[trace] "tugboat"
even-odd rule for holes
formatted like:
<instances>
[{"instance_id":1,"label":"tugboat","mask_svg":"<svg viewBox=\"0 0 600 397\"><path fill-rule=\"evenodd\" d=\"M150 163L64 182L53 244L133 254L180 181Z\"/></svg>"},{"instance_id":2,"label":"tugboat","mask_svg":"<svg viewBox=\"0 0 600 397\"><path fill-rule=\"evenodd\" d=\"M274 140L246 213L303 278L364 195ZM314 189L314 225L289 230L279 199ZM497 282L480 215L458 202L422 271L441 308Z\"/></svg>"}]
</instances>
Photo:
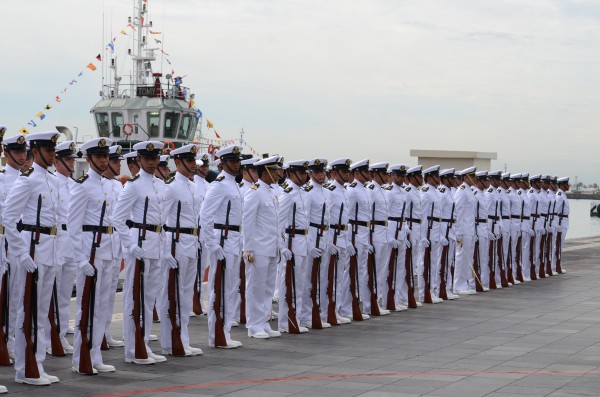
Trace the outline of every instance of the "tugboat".
<instances>
[{"instance_id":1,"label":"tugboat","mask_svg":"<svg viewBox=\"0 0 600 397\"><path fill-rule=\"evenodd\" d=\"M194 95L188 87L183 86L182 77L177 77L170 74L163 75L153 70L152 62L156 60L155 53L162 49L150 47L148 37L152 22L147 18L148 11L147 3L142 0L134 0L134 17L127 20L133 28L133 49L127 50L133 62L133 67L131 75L124 76L117 73L116 58L110 58L109 72L111 83L104 85L100 93L102 98L91 110L98 136L111 138L114 142L122 146L125 153L130 151L133 145L138 142L152 139L165 142L165 153L194 141L198 119L198 110L193 105Z\"/></svg>"}]
</instances>

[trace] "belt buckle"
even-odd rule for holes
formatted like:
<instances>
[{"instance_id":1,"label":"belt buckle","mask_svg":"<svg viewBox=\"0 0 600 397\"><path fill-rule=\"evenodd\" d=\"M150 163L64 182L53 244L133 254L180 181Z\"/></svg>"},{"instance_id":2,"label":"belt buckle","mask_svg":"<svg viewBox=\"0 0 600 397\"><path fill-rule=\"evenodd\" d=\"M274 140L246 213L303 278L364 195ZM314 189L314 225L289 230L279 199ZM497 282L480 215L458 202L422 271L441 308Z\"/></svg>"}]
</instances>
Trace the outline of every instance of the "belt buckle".
<instances>
[{"instance_id":1,"label":"belt buckle","mask_svg":"<svg viewBox=\"0 0 600 397\"><path fill-rule=\"evenodd\" d=\"M198 234L198 229L196 228L192 228L192 233L190 233L194 236L197 236Z\"/></svg>"},{"instance_id":2,"label":"belt buckle","mask_svg":"<svg viewBox=\"0 0 600 397\"><path fill-rule=\"evenodd\" d=\"M113 234L113 231L114 229L112 225L108 226L106 226L106 234Z\"/></svg>"},{"instance_id":3,"label":"belt buckle","mask_svg":"<svg viewBox=\"0 0 600 397\"><path fill-rule=\"evenodd\" d=\"M4 234L5 232L5 230L4 225L0 225L0 234Z\"/></svg>"},{"instance_id":4,"label":"belt buckle","mask_svg":"<svg viewBox=\"0 0 600 397\"><path fill-rule=\"evenodd\" d=\"M49 235L56 236L57 232L57 230L56 226L55 226L48 228L50 229L49 231Z\"/></svg>"},{"instance_id":5,"label":"belt buckle","mask_svg":"<svg viewBox=\"0 0 600 397\"><path fill-rule=\"evenodd\" d=\"M163 227L163 225L162 224L158 224L157 226L156 224L156 229L154 230L156 233L160 233Z\"/></svg>"},{"instance_id":6,"label":"belt buckle","mask_svg":"<svg viewBox=\"0 0 600 397\"><path fill-rule=\"evenodd\" d=\"M388 227L388 221L386 220L384 221L385 227Z\"/></svg>"},{"instance_id":7,"label":"belt buckle","mask_svg":"<svg viewBox=\"0 0 600 397\"><path fill-rule=\"evenodd\" d=\"M366 221L366 227L370 228L371 226L371 221Z\"/></svg>"}]
</instances>

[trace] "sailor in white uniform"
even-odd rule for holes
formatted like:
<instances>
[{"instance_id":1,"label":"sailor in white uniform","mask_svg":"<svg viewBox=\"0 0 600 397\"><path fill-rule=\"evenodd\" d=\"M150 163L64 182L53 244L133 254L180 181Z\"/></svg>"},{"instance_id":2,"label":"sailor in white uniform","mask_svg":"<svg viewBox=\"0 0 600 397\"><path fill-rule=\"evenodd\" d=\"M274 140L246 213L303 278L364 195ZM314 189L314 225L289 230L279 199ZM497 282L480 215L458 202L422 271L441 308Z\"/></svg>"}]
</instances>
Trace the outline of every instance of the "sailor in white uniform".
<instances>
[{"instance_id":1,"label":"sailor in white uniform","mask_svg":"<svg viewBox=\"0 0 600 397\"><path fill-rule=\"evenodd\" d=\"M478 250L474 252L473 264L475 268L475 257L477 257L478 269L480 279L479 281L482 287L483 291L489 291L489 247L490 239L494 238L490 230L490 226L491 222L488 218L488 214L487 205L484 193L487 187L487 171L477 171L471 187L475 200L475 217L476 227L475 231L478 244Z\"/></svg>"},{"instance_id":2,"label":"sailor in white uniform","mask_svg":"<svg viewBox=\"0 0 600 397\"><path fill-rule=\"evenodd\" d=\"M418 280L419 297L423 297L424 291L423 276L424 270L422 261L420 261L421 255L421 228L427 228L427 224L421 224L422 212L425 211L422 206L419 189L423 182L422 171L422 166L418 165L410 168L406 171L406 185L405 190L407 193L406 197L407 203L407 216L405 216L405 222L407 222L407 238L410 244L412 265L414 272L416 266L416 273ZM420 307L423 303L417 300L416 305ZM413 288L417 287L413 284Z\"/></svg>"},{"instance_id":3,"label":"sailor in white uniform","mask_svg":"<svg viewBox=\"0 0 600 397\"><path fill-rule=\"evenodd\" d=\"M569 228L569 214L570 212L569 201L566 195L566 191L570 190L569 177L562 177L557 179L558 186L558 190L556 194L557 210L557 244L558 246L556 251L557 259L561 257L563 244ZM566 273L565 267L561 262L561 268L556 270L561 270L561 273Z\"/></svg>"},{"instance_id":4,"label":"sailor in white uniform","mask_svg":"<svg viewBox=\"0 0 600 397\"><path fill-rule=\"evenodd\" d=\"M474 182L476 167L470 167L459 172L459 177L462 181L454 196L456 225L455 223L456 253L455 257L456 263L454 274L454 289L458 295L470 295L475 293L475 282L472 269L474 254L474 246L476 235L476 218L477 200L471 188Z\"/></svg>"},{"instance_id":5,"label":"sailor in white uniform","mask_svg":"<svg viewBox=\"0 0 600 397\"><path fill-rule=\"evenodd\" d=\"M441 257L440 270L436 275L436 285L439 286L439 294L442 295L441 275L442 271L442 267L444 267L445 283L445 294L448 300L453 300L459 297L453 293L453 288L454 282L452 274L456 275L456 271L457 261L455 257L457 253L457 234L455 225L457 221L457 210L455 202L455 193L456 189L453 187L455 176L455 168L440 170L440 184L437 189L440 198L442 202L442 211L441 234L448 240L447 253L445 258ZM444 248L442 246L442 253Z\"/></svg>"},{"instance_id":6,"label":"sailor in white uniform","mask_svg":"<svg viewBox=\"0 0 600 397\"><path fill-rule=\"evenodd\" d=\"M137 175L140 170L138 156L137 152L134 150L122 156L126 159L126 163L129 170L131 176L133 176Z\"/></svg>"},{"instance_id":7,"label":"sailor in white uniform","mask_svg":"<svg viewBox=\"0 0 600 397\"><path fill-rule=\"evenodd\" d=\"M7 264L5 256L4 243L4 237L2 232L0 235L0 277L8 277L8 275L5 275L7 268ZM2 187L3 183L2 179L4 170L0 172L1 176L0 177L0 225L1 223L1 211L5 194ZM2 152L2 142L5 134L7 130L6 126L0 124L0 155ZM0 384L0 393L7 393L8 389L4 386ZM8 329L4 330L8 332Z\"/></svg>"},{"instance_id":8,"label":"sailor in white uniform","mask_svg":"<svg viewBox=\"0 0 600 397\"><path fill-rule=\"evenodd\" d=\"M204 249L205 247L202 236L202 232L199 228L200 253L199 251L200 260L197 266L196 277L197 286L199 293L200 303L202 308L202 312L205 316L207 312L204 302L204 297L206 297L206 289L203 284L205 270L210 267L210 253L208 249ZM198 199L202 202L206 194L209 184L206 180L209 170L209 162L210 157L208 153L201 153L196 156L196 175L194 175L194 181L198 194ZM198 220L198 227L200 227L200 217ZM194 316L197 314L193 312L189 316ZM198 271L200 273L200 277L197 276Z\"/></svg>"}]
</instances>

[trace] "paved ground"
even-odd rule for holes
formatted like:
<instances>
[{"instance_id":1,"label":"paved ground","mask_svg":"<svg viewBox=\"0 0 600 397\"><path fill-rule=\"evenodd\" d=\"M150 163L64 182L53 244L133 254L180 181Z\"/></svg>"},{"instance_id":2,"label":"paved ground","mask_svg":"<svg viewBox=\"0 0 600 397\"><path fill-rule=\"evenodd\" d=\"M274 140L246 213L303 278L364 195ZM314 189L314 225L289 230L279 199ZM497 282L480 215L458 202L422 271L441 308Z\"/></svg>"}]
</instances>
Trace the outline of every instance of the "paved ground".
<instances>
[{"instance_id":1,"label":"paved ground","mask_svg":"<svg viewBox=\"0 0 600 397\"><path fill-rule=\"evenodd\" d=\"M367 397L404 396L600 396L600 237L570 241L566 246L563 261L567 274L400 313L359 323L264 341L250 340L242 327L233 331L233 338L243 341L245 347L235 350L216 350L206 346L206 316L192 318L193 345L202 347L205 353L202 357L170 359L166 363L150 366L138 366L124 363L121 348L105 353L105 362L116 366L119 372L89 377L71 374L69 359L49 357L46 364L47 371L61 378L60 384L39 388L14 384L13 368L0 368L0 384L8 385L10 394L29 396L42 392L44 397L96 395L108 396L157 395L172 397L193 395L210 396L214 395L271 397L292 395L313 396L363 396ZM156 341L152 347L160 349Z\"/></svg>"}]
</instances>

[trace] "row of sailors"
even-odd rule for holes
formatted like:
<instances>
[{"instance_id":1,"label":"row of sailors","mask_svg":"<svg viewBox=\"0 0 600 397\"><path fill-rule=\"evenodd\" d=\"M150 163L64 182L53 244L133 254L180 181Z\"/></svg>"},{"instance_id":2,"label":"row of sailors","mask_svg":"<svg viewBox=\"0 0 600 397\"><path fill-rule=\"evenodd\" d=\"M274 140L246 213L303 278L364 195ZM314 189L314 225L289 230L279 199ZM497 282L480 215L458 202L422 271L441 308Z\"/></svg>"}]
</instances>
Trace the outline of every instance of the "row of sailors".
<instances>
[{"instance_id":1,"label":"row of sailors","mask_svg":"<svg viewBox=\"0 0 600 397\"><path fill-rule=\"evenodd\" d=\"M435 167L422 171L420 167L391 166L341 158L328 164L325 159L287 162L287 179L281 186L283 159L277 155L266 159L243 159L239 146L231 146L218 151L222 171L213 183L206 182L209 158L198 154L196 145L187 145L171 152L177 172L164 182L155 177L163 144L157 141L139 142L126 157L133 175L123 188L115 178L120 174L120 147L103 137L81 145L91 170L76 181L68 179L77 149L71 141L55 146L59 134L50 132L8 138L4 143L8 165L4 174L2 220L8 249L2 265L9 270L10 320L5 326L9 351L15 359L16 381L37 385L59 382L57 377L44 373L43 362L50 343L47 313L55 281L63 348L73 353L72 371L80 372L81 329L76 328L73 349L64 338L68 327L68 297L76 273L77 293L76 325L81 322L81 300L86 277L96 276L96 293L91 351L94 372L113 372L115 367L103 364L100 346L104 336L111 346L124 345L108 334L121 259L125 258L125 280L123 295L125 362L148 364L167 361L147 345L151 337L149 324L142 328L146 355L141 358L135 348L136 321L133 317L136 260L145 260L143 319L150 319L156 302L161 317L161 346L163 354L173 354L166 271L179 269L179 302L178 319L185 355L202 355L202 351L189 345L188 326L196 277L209 267L208 309L209 346L235 349L243 344L230 338L231 326L244 317L249 337L265 339L280 336L280 332L297 332L367 319L370 314L389 314L388 308L401 311L409 305L413 261L417 268L420 302L425 300L425 257L429 255L430 290L437 303L441 247L452 243L456 262L450 295L472 292L474 283L468 267L474 256L468 242L494 240L503 235L532 233L523 224L530 223L535 236L544 234L537 220L543 211L531 211L531 198L520 215L518 229L503 224L514 208L494 193L504 179L489 174L492 190L485 185L488 177L469 169L456 174L462 183L452 192L453 174ZM38 339L36 358L39 376L26 376L25 361L27 338L18 324L23 324L25 274L37 271ZM563 180L555 199L561 215L546 212L544 227L566 233L569 206L564 195L569 183ZM20 168L16 153L28 147L33 150L34 166L6 184L11 168ZM279 297L278 330L270 328L273 294ZM92 265L89 254L95 234L103 235ZM531 197L543 195L538 177L531 177ZM35 245L35 259L30 256L29 244L35 236L40 240ZM396 267L387 267L391 253L396 252ZM392 284L394 303L384 301ZM480 263L481 279L485 285L483 257ZM502 203L498 216L492 201ZM361 305L358 315L354 307L357 300ZM142 242L138 237L142 229L146 232ZM175 252L170 247L176 233ZM517 182L528 184L522 174ZM235 180L241 173L247 182ZM560 217L552 227L552 215ZM47 170L55 164L56 175ZM216 282L222 279L220 294Z\"/></svg>"}]
</instances>

